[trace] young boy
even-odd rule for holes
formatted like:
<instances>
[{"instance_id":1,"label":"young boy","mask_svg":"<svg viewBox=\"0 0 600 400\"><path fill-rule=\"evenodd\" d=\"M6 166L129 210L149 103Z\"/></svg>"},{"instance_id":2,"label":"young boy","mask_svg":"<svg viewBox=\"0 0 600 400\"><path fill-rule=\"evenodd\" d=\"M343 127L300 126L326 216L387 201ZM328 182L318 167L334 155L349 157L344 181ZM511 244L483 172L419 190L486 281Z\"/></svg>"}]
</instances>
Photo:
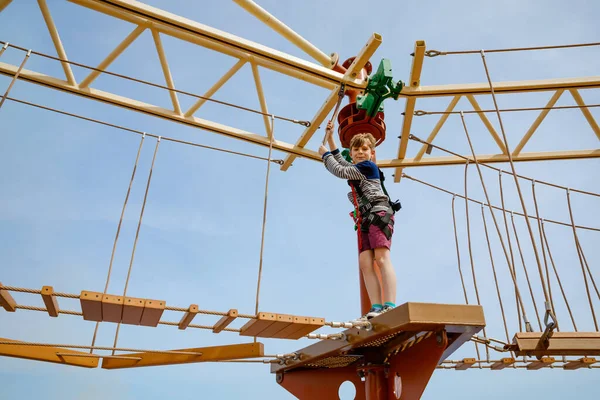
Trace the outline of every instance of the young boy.
<instances>
[{"instance_id":1,"label":"young boy","mask_svg":"<svg viewBox=\"0 0 600 400\"><path fill-rule=\"evenodd\" d=\"M330 151L323 145L319 147L319 152L328 171L338 177L347 180L352 189L348 196L360 215L361 225L358 232L359 260L359 265L372 306L371 310L361 318L370 319L395 307L396 289L396 276L390 257L391 237L393 233L394 213L388 196L384 193L381 182L380 170L374 162L376 140L370 133L358 134L351 139L350 146L350 155L354 164L347 161L342 157L333 137L333 122L327 124L327 134ZM379 267L381 274L381 286L374 269L374 260Z\"/></svg>"}]
</instances>

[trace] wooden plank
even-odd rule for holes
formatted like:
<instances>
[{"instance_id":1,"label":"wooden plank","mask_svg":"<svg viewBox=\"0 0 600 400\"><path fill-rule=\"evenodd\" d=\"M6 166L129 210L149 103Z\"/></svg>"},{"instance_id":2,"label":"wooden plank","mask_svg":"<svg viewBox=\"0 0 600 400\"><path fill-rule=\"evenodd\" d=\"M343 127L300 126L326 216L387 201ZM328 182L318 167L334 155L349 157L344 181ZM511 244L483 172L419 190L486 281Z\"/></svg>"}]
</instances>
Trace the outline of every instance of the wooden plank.
<instances>
[{"instance_id":1,"label":"wooden plank","mask_svg":"<svg viewBox=\"0 0 600 400\"><path fill-rule=\"evenodd\" d=\"M514 353L518 356L526 355L531 356L600 356L600 332L554 332L549 339L547 348L543 348L539 344L542 332L519 332L513 337L513 342L517 347Z\"/></svg>"},{"instance_id":2,"label":"wooden plank","mask_svg":"<svg viewBox=\"0 0 600 400\"><path fill-rule=\"evenodd\" d=\"M102 299L102 320L106 322L112 322L117 323L121 322L122 315L123 311L123 296L117 296L113 295L105 294Z\"/></svg>"},{"instance_id":3,"label":"wooden plank","mask_svg":"<svg viewBox=\"0 0 600 400\"><path fill-rule=\"evenodd\" d=\"M43 286L41 290L41 295L49 315L52 317L58 317L59 313L59 308L57 300L52 286Z\"/></svg>"},{"instance_id":4,"label":"wooden plank","mask_svg":"<svg viewBox=\"0 0 600 400\"><path fill-rule=\"evenodd\" d=\"M123 304L123 314L121 322L125 324L138 325L140 324L141 319L144 308L145 300L140 298L126 297Z\"/></svg>"},{"instance_id":5,"label":"wooden plank","mask_svg":"<svg viewBox=\"0 0 600 400\"><path fill-rule=\"evenodd\" d=\"M593 364L597 362L596 358L590 357L584 357L578 360L569 362L564 365L564 369L569 370L574 370L582 368L587 368L591 366Z\"/></svg>"},{"instance_id":6,"label":"wooden plank","mask_svg":"<svg viewBox=\"0 0 600 400\"><path fill-rule=\"evenodd\" d=\"M475 358L465 358L455 366L455 370L466 370L470 368L474 365L476 361Z\"/></svg>"},{"instance_id":7,"label":"wooden plank","mask_svg":"<svg viewBox=\"0 0 600 400\"><path fill-rule=\"evenodd\" d=\"M236 309L230 309L227 314L227 315L222 317L213 327L213 333L219 333L229 325L237 318L238 314L238 310Z\"/></svg>"},{"instance_id":8,"label":"wooden plank","mask_svg":"<svg viewBox=\"0 0 600 400\"><path fill-rule=\"evenodd\" d=\"M295 316L283 314L277 314L277 320L267 328L261 332L257 336L265 338L269 338L278 332L289 326L293 324L293 317Z\"/></svg>"},{"instance_id":9,"label":"wooden plank","mask_svg":"<svg viewBox=\"0 0 600 400\"><path fill-rule=\"evenodd\" d=\"M556 361L554 357L542 357L540 360L529 363L526 368L529 370L538 370L543 368L548 367L554 363Z\"/></svg>"},{"instance_id":10,"label":"wooden plank","mask_svg":"<svg viewBox=\"0 0 600 400\"><path fill-rule=\"evenodd\" d=\"M307 324L297 331L291 334L286 337L288 339L299 339L308 334L313 332L323 326L325 321L324 318L319 318L311 317L309 320L308 324Z\"/></svg>"},{"instance_id":11,"label":"wooden plank","mask_svg":"<svg viewBox=\"0 0 600 400\"><path fill-rule=\"evenodd\" d=\"M84 320L91 321L102 321L102 298L103 294L98 292L82 291L80 295L80 302Z\"/></svg>"},{"instance_id":12,"label":"wooden plank","mask_svg":"<svg viewBox=\"0 0 600 400\"><path fill-rule=\"evenodd\" d=\"M499 361L492 364L491 367L492 370L501 370L514 364L515 363L515 359L510 357L506 358L503 358Z\"/></svg>"},{"instance_id":13,"label":"wooden plank","mask_svg":"<svg viewBox=\"0 0 600 400\"><path fill-rule=\"evenodd\" d=\"M301 329L309 325L310 317L294 316L293 319L293 323L287 327L276 333L271 336L273 338L286 338L291 335L297 332Z\"/></svg>"},{"instance_id":14,"label":"wooden plank","mask_svg":"<svg viewBox=\"0 0 600 400\"><path fill-rule=\"evenodd\" d=\"M90 368L94 368L98 366L98 359L87 357L75 357L80 354L87 356L90 354L56 347L21 345L19 341L4 338L0 338L1 342L12 342L16 344L0 344L0 355L3 356L19 358L47 362ZM64 357L56 354L57 352L65 354L72 354L73 356Z\"/></svg>"},{"instance_id":15,"label":"wooden plank","mask_svg":"<svg viewBox=\"0 0 600 400\"><path fill-rule=\"evenodd\" d=\"M197 314L199 308L197 304L191 304L187 311L183 316L179 323L178 328L179 329L181 330L185 330L189 325Z\"/></svg>"},{"instance_id":16,"label":"wooden plank","mask_svg":"<svg viewBox=\"0 0 600 400\"><path fill-rule=\"evenodd\" d=\"M210 361L221 361L226 360L251 358L264 356L264 347L262 343L256 342L257 343L238 344L208 347L175 350L177 351L196 352L202 353L202 356L161 353L142 353L120 354L122 356L141 358L141 360L111 359L103 359L102 368L109 369L140 367L168 365L191 363Z\"/></svg>"},{"instance_id":17,"label":"wooden plank","mask_svg":"<svg viewBox=\"0 0 600 400\"><path fill-rule=\"evenodd\" d=\"M6 311L11 312L15 312L16 310L16 302L9 292L9 291L2 289L0 289L0 306L2 306ZM0 286L2 286L2 284L0 281Z\"/></svg>"},{"instance_id":18,"label":"wooden plank","mask_svg":"<svg viewBox=\"0 0 600 400\"><path fill-rule=\"evenodd\" d=\"M263 312L259 312L256 319L252 319L242 327L240 334L242 336L257 336L261 332L272 324L277 320L277 314L273 313Z\"/></svg>"},{"instance_id":19,"label":"wooden plank","mask_svg":"<svg viewBox=\"0 0 600 400\"><path fill-rule=\"evenodd\" d=\"M140 321L140 325L147 326L156 327L158 324L166 306L166 302L162 300L156 300L146 299L144 305L144 310Z\"/></svg>"}]
</instances>

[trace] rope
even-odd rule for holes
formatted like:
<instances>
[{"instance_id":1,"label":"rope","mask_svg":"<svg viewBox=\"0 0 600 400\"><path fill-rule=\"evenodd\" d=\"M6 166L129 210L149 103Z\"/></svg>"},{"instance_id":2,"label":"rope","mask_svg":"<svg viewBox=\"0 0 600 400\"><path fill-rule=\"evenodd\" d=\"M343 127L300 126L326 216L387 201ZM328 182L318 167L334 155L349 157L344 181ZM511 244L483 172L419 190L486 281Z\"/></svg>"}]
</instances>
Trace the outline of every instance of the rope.
<instances>
[{"instance_id":1,"label":"rope","mask_svg":"<svg viewBox=\"0 0 600 400\"><path fill-rule=\"evenodd\" d=\"M468 249L471 269L475 292L476 296L477 304L481 307L481 303L477 284L473 258L472 248L470 226L469 207L469 202L465 199L466 226L467 234ZM468 175L468 167L469 163L468 160L465 164L464 173L464 186L465 198L469 197L468 196L468 183L467 179ZM477 358L480 358L479 348L475 343ZM489 352L486 347L487 358L489 359ZM485 332L485 326L484 329L484 335L487 336Z\"/></svg>"},{"instance_id":2,"label":"rope","mask_svg":"<svg viewBox=\"0 0 600 400\"><path fill-rule=\"evenodd\" d=\"M454 234L456 247L457 257L457 264L460 278L463 290L464 298L465 298L465 302L468 306L469 303L465 285L464 278L462 273L459 246L456 221L455 212L455 201L456 195L454 195L452 199L452 214L454 230Z\"/></svg>"},{"instance_id":3,"label":"rope","mask_svg":"<svg viewBox=\"0 0 600 400\"><path fill-rule=\"evenodd\" d=\"M111 275L114 258L115 253L120 232L126 208L130 194L132 185L134 180L137 168L139 159L145 138L145 134L143 134L138 149L132 173L130 181L124 202L117 229L114 241L107 275L105 287L103 293L106 294L108 289ZM94 347L100 322L97 322L94 331L91 345ZM92 353L93 349L89 351Z\"/></svg>"},{"instance_id":4,"label":"rope","mask_svg":"<svg viewBox=\"0 0 600 400\"><path fill-rule=\"evenodd\" d=\"M481 204L481 213L484 229L490 260L490 263L493 274L496 290L501 312L505 333L507 342L510 342L507 323L502 298L500 292L495 265L492 252L487 226L484 210L484 206ZM513 351L511 354L514 357Z\"/></svg>"},{"instance_id":5,"label":"rope","mask_svg":"<svg viewBox=\"0 0 600 400\"><path fill-rule=\"evenodd\" d=\"M499 189L501 201L502 210L502 214L505 227L510 255L511 262L509 266L510 271L514 276L516 282L517 276L515 270L515 265L514 256L511 237L509 231L505 208L504 195L502 180L502 173L499 173ZM522 331L522 322L521 315L518 302L518 298L515 293L516 307L517 311L519 330Z\"/></svg>"},{"instance_id":6,"label":"rope","mask_svg":"<svg viewBox=\"0 0 600 400\"><path fill-rule=\"evenodd\" d=\"M277 116L231 103L202 96L189 92L177 89L136 78L100 69L80 63L63 59L40 52L29 50L27 54L32 54L58 61L62 63L66 63L94 71L150 86L162 89L171 93L173 92L182 94L199 99L212 102L246 111L265 116L271 116L278 119L302 125L308 127L311 125L309 121L304 121L281 116ZM13 44L9 44L6 42L0 41L0 43L4 44L21 51L28 51L24 48Z\"/></svg>"},{"instance_id":7,"label":"rope","mask_svg":"<svg viewBox=\"0 0 600 400\"><path fill-rule=\"evenodd\" d=\"M570 195L570 191L566 190L568 208L573 232L574 239L577 250L578 257L580 262L583 278L590 307L591 313L593 318L594 324L596 331L600 330L599 329L590 292L590 291L586 273L584 266L581 249L574 222L573 214L571 204Z\"/></svg>"},{"instance_id":8,"label":"rope","mask_svg":"<svg viewBox=\"0 0 600 400\"><path fill-rule=\"evenodd\" d=\"M421 139L414 135L410 134L409 137L410 140L414 140L418 142L431 147L465 160L469 159L471 163L476 161L469 158L426 141ZM540 180L535 180L535 182L543 184L549 186L565 190L569 189L574 192L593 196L600 197L600 194L566 187L559 185L547 182ZM514 175L512 173L505 171L491 165L483 163L478 163L480 165L493 170L510 175ZM534 179L519 174L515 174L516 177L530 181L534 182Z\"/></svg>"},{"instance_id":9,"label":"rope","mask_svg":"<svg viewBox=\"0 0 600 400\"><path fill-rule=\"evenodd\" d=\"M31 54L31 50L27 51L26 55L22 61L5 92L1 100L0 101L0 110L5 101L13 86L17 80L24 66L28 60Z\"/></svg>"},{"instance_id":10,"label":"rope","mask_svg":"<svg viewBox=\"0 0 600 400\"><path fill-rule=\"evenodd\" d=\"M15 305L16 310L17 309L22 309L26 310L35 311L48 312L47 308L43 307L39 307L23 305ZM65 314L70 315L83 316L82 312L66 310L58 310L59 315L60 314Z\"/></svg>"},{"instance_id":11,"label":"rope","mask_svg":"<svg viewBox=\"0 0 600 400\"><path fill-rule=\"evenodd\" d=\"M536 214L539 236L540 234L540 240L542 251L542 256L544 261L544 265L546 273L546 280L548 287L548 292L551 306L552 310L555 310L551 284L548 264L546 256L545 247L543 243L541 228L541 221L539 215L539 210L538 206L536 193L535 188L535 179L532 182L532 197L533 197Z\"/></svg>"},{"instance_id":12,"label":"rope","mask_svg":"<svg viewBox=\"0 0 600 400\"><path fill-rule=\"evenodd\" d=\"M548 255L560 288L562 295L564 300L572 322L575 332L578 331L573 315L570 305L568 301L564 290L556 267L552 255L548 241L545 231L544 225L544 221L542 219L541 224L541 228L544 241L546 247L548 251Z\"/></svg>"},{"instance_id":13,"label":"rope","mask_svg":"<svg viewBox=\"0 0 600 400\"><path fill-rule=\"evenodd\" d=\"M125 297L127 292L129 282L134 261L135 253L139 236L139 234L142 222L146 204L151 181L155 162L161 139L160 136L157 140L151 164L148 178L146 186L139 219L135 237L129 266L125 284L123 293L123 297ZM116 347L121 324L120 321L117 325L114 342L114 346ZM121 315L123 312L122 308Z\"/></svg>"},{"instance_id":14,"label":"rope","mask_svg":"<svg viewBox=\"0 0 600 400\"><path fill-rule=\"evenodd\" d=\"M143 359L140 357L117 356L108 355L88 354L81 354L63 353L57 352L56 354L57 356L66 357L66 356L81 357L99 358L116 359L136 360L138 361Z\"/></svg>"},{"instance_id":15,"label":"rope","mask_svg":"<svg viewBox=\"0 0 600 400\"><path fill-rule=\"evenodd\" d=\"M487 204L490 210L499 239L504 253L509 271L510 273L510 262L504 241L502 238L498 224L495 215L492 210L490 204L491 204L485 183L482 174L481 169L477 160L475 153L463 115L461 113L461 119L471 151L480 179L481 184L486 198ZM517 284L515 275L511 274L511 275L520 307L523 314L523 320L525 321L526 329L529 333L531 331L531 327L526 315L519 289Z\"/></svg>"},{"instance_id":16,"label":"rope","mask_svg":"<svg viewBox=\"0 0 600 400\"><path fill-rule=\"evenodd\" d=\"M14 98L7 97L7 99L15 102L38 108L76 118L103 125L130 132L143 136L145 135L149 137L157 138L161 137L161 140L198 147L241 156L256 159L268 161L266 158L245 153L228 150L221 148L204 145L197 143L186 141L168 137L156 135L110 123L104 121L83 116L76 114L63 111L49 107L26 101ZM284 160L272 160L272 162L282 165Z\"/></svg>"},{"instance_id":17,"label":"rope","mask_svg":"<svg viewBox=\"0 0 600 400\"><path fill-rule=\"evenodd\" d=\"M516 108L500 109L499 112L510 112L533 111L551 110L572 109L591 108L600 107L600 104L592 104L590 105L577 105L563 106L541 107L530 107ZM460 114L460 111L433 111L417 110L412 114L415 116L440 115ZM487 109L485 110L471 110L463 111L464 114L485 113L492 113L497 111L493 109Z\"/></svg>"},{"instance_id":18,"label":"rope","mask_svg":"<svg viewBox=\"0 0 600 400\"><path fill-rule=\"evenodd\" d=\"M112 347L94 346L90 346L66 344L54 344L33 342L9 341L0 341L1 345L33 346L48 347L57 347L79 349L108 350L116 351L135 352L155 353L166 354L186 355L197 356L201 356L203 353L195 352L178 351L160 350L148 350L144 349L122 348ZM85 354L84 357L89 355Z\"/></svg>"},{"instance_id":19,"label":"rope","mask_svg":"<svg viewBox=\"0 0 600 400\"><path fill-rule=\"evenodd\" d=\"M189 324L188 327L191 328L210 330L212 330L213 326L194 324ZM159 321L159 323L157 324L164 325L175 326L179 326L179 322L163 321ZM241 332L241 329L231 328L224 328L223 331L233 332L237 332L237 333Z\"/></svg>"},{"instance_id":20,"label":"rope","mask_svg":"<svg viewBox=\"0 0 600 400\"><path fill-rule=\"evenodd\" d=\"M481 54L482 61L490 89L491 94L496 112L505 147L508 157L511 170L524 215L527 216L527 210L519 182L510 150L502 119L499 110L494 89L487 65L484 52L482 49ZM546 317L550 316L555 320L544 279L540 259L529 218L525 218L526 223L531 243L534 253L536 261L544 295L546 310ZM464 114L460 117L464 119Z\"/></svg>"},{"instance_id":21,"label":"rope","mask_svg":"<svg viewBox=\"0 0 600 400\"><path fill-rule=\"evenodd\" d=\"M268 194L270 171L270 163L271 162L267 163L267 168L265 182L264 200L263 209L263 213L261 233L261 242L260 247L259 266L257 284L255 307L255 314L258 315L259 303L260 288L262 275L263 261L264 243L266 223L267 214ZM274 119L271 114L271 130L268 156L268 160L271 160L273 140L274 140ZM256 343L256 336L254 340Z\"/></svg>"},{"instance_id":22,"label":"rope","mask_svg":"<svg viewBox=\"0 0 600 400\"><path fill-rule=\"evenodd\" d=\"M536 303L529 276L520 243L519 237L517 232L513 214L511 214L511 222L520 257L522 265L528 286L532 302L534 307L535 313L540 331L542 331L542 327L538 309Z\"/></svg>"},{"instance_id":23,"label":"rope","mask_svg":"<svg viewBox=\"0 0 600 400\"><path fill-rule=\"evenodd\" d=\"M444 51L430 50L425 52L425 55L429 57L434 57L442 55L451 55L474 54L480 53L484 51L488 53L511 52L525 51L544 50L553 49L572 48L581 47L600 46L600 42L593 42L591 43L582 43L574 44L558 45L540 46L528 47L506 48L501 49L479 50L471 50L449 51Z\"/></svg>"},{"instance_id":24,"label":"rope","mask_svg":"<svg viewBox=\"0 0 600 400\"><path fill-rule=\"evenodd\" d=\"M339 110L339 108L343 100L345 92L345 83L342 82L338 93L338 100L335 107L334 111L328 125L332 123L335 119ZM330 135L327 129L322 142L322 145L326 145L325 144Z\"/></svg>"}]
</instances>

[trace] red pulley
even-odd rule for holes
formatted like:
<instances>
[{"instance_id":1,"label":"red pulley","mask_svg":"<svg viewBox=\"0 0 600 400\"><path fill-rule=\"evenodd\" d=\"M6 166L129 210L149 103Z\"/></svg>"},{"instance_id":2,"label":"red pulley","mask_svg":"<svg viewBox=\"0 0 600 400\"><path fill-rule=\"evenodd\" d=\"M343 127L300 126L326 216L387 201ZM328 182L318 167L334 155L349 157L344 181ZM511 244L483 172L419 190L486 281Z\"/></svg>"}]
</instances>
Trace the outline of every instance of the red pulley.
<instances>
[{"instance_id":1,"label":"red pulley","mask_svg":"<svg viewBox=\"0 0 600 400\"><path fill-rule=\"evenodd\" d=\"M379 112L373 117L369 117L365 110L357 109L356 102L352 102L341 109L338 115L338 122L339 126L338 131L341 144L344 148L349 148L352 137L360 133L371 133L376 141L376 146L383 142L385 138L386 129L383 112Z\"/></svg>"}]
</instances>

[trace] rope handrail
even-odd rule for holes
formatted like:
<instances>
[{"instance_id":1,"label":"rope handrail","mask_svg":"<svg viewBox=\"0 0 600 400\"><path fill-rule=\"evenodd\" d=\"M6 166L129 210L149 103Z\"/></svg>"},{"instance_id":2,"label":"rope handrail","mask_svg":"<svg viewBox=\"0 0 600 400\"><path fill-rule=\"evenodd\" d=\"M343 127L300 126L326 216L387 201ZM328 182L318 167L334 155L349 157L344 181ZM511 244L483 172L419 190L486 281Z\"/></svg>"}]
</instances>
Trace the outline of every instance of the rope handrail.
<instances>
[{"instance_id":1,"label":"rope handrail","mask_svg":"<svg viewBox=\"0 0 600 400\"><path fill-rule=\"evenodd\" d=\"M600 104L591 104L589 105L577 105L563 106L541 107L529 107L515 108L499 109L500 112L512 112L531 111L554 110L570 109L593 108L600 107ZM414 116L441 115L461 114L461 111L435 111L415 110L413 113ZM462 111L463 114L495 113L497 111L493 109L486 109L484 110L470 110Z\"/></svg>"},{"instance_id":2,"label":"rope handrail","mask_svg":"<svg viewBox=\"0 0 600 400\"><path fill-rule=\"evenodd\" d=\"M153 350L129 348L99 346L92 346L68 344L57 344L33 342L11 341L0 340L0 345L34 346L47 347L72 348L73 349L87 349L100 350L115 351L155 353L164 354L189 355L194 356L202 356L202 353L198 352L179 351L171 350ZM71 354L74 356L79 356L79 354ZM84 357L90 355L85 353Z\"/></svg>"},{"instance_id":3,"label":"rope handrail","mask_svg":"<svg viewBox=\"0 0 600 400\"><path fill-rule=\"evenodd\" d=\"M100 120L64 111L15 98L7 97L7 100L50 111L72 117L103 125L149 137L157 138L161 137L161 140L208 149L231 154L257 159L265 161L269 161L267 157L262 157L249 154L225 149L201 144L150 133L134 129ZM271 160L271 162L282 165L284 160L276 159Z\"/></svg>"},{"instance_id":4,"label":"rope handrail","mask_svg":"<svg viewBox=\"0 0 600 400\"><path fill-rule=\"evenodd\" d=\"M60 62L69 64L90 70L117 77L123 79L143 84L172 92L174 92L203 100L212 102L246 111L265 116L270 116L270 113L265 113L261 111L219 100L189 92L173 88L167 86L120 74L104 70L74 61L64 59L36 51L27 49L23 47L10 43L6 42L0 40L0 44L7 45L12 48L22 51L27 51L35 55ZM306 121L275 115L274 118L301 125L306 127L310 127L310 121Z\"/></svg>"}]
</instances>

